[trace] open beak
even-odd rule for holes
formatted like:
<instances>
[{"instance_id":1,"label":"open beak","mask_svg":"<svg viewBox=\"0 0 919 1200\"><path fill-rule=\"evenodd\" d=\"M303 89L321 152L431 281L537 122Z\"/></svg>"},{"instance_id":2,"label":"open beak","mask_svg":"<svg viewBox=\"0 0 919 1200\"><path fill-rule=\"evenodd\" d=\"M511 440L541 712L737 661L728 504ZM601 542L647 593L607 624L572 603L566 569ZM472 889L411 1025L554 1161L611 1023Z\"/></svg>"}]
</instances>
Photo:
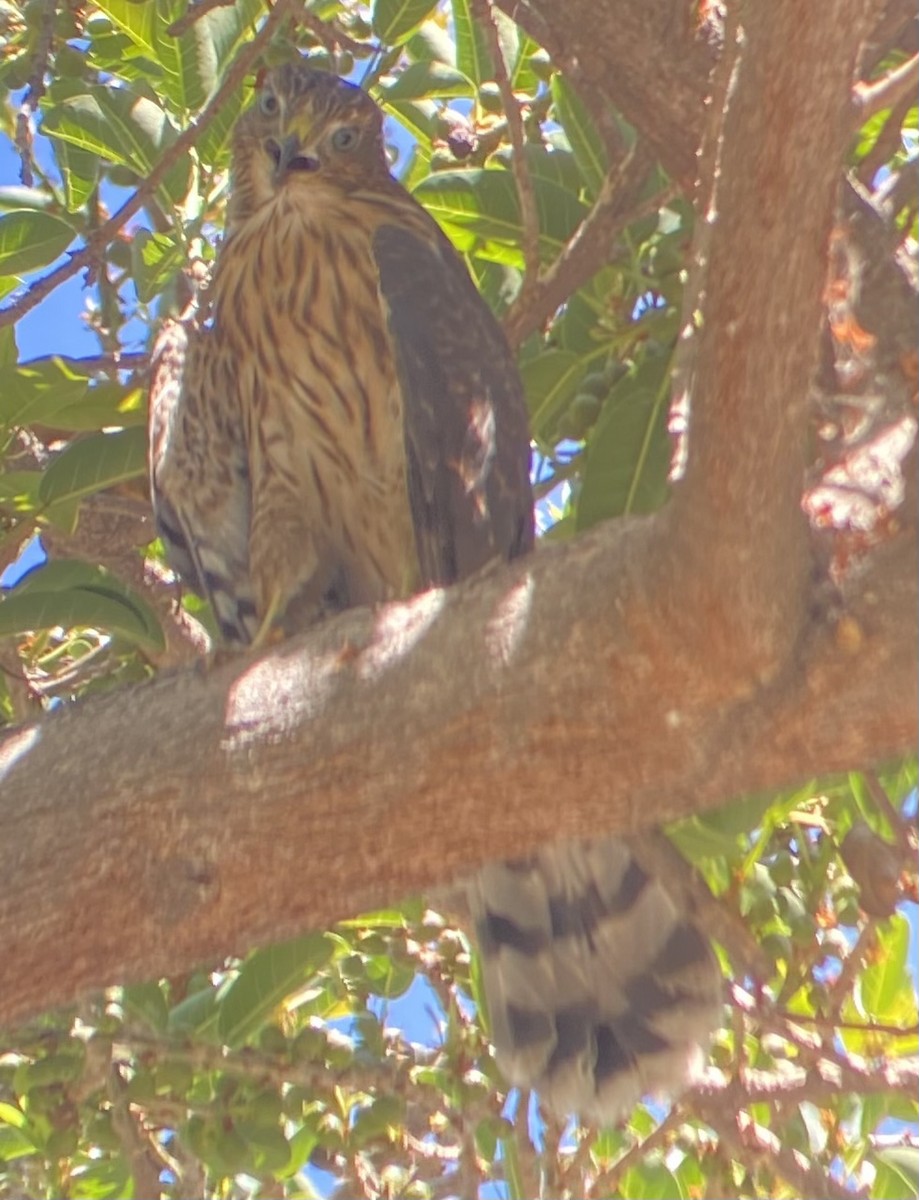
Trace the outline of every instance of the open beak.
<instances>
[{"instance_id":1,"label":"open beak","mask_svg":"<svg viewBox=\"0 0 919 1200\"><path fill-rule=\"evenodd\" d=\"M282 178L286 173L299 171L308 172L318 170L320 164L317 157L308 153L308 148L302 147L300 138L296 134L291 134L279 141L273 138L266 141L266 148L275 165L275 174L278 179Z\"/></svg>"}]
</instances>

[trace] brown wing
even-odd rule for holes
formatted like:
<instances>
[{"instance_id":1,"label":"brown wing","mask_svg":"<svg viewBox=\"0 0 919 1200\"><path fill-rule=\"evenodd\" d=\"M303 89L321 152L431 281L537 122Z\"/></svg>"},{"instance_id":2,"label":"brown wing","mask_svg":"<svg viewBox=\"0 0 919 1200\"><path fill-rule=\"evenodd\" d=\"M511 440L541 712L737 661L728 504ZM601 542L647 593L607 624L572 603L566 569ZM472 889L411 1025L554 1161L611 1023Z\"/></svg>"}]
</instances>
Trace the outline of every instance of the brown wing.
<instances>
[{"instance_id":1,"label":"brown wing","mask_svg":"<svg viewBox=\"0 0 919 1200\"><path fill-rule=\"evenodd\" d=\"M168 561L186 586L211 602L223 638L230 643L249 643L258 627L249 574L248 553L250 493L246 448L240 421L235 417L232 391L226 385L218 395L214 380L222 377L211 357L215 352L207 331L186 322L170 321L164 327L155 344L149 403L149 461L152 499L157 530L164 543Z\"/></svg>"},{"instance_id":2,"label":"brown wing","mask_svg":"<svg viewBox=\"0 0 919 1200\"><path fill-rule=\"evenodd\" d=\"M525 403L517 370L503 332L449 242L438 234L429 240L406 228L383 224L374 234L373 245L403 399L408 482L418 555L425 584L446 585L472 574L493 557L513 558L533 545L533 502L529 478L530 450Z\"/></svg>"}]
</instances>

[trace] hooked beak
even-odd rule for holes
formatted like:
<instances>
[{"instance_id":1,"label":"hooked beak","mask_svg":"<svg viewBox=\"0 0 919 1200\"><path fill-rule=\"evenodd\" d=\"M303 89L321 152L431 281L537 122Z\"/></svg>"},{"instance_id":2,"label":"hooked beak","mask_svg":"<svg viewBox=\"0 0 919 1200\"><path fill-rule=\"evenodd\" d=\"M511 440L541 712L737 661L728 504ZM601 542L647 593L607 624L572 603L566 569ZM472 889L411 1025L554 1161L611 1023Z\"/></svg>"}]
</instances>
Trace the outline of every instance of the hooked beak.
<instances>
[{"instance_id":1,"label":"hooked beak","mask_svg":"<svg viewBox=\"0 0 919 1200\"><path fill-rule=\"evenodd\" d=\"M318 170L320 164L318 158L305 152L298 136L292 134L279 141L273 138L268 140L265 144L268 153L275 165L275 176L279 179L289 172L301 171L310 172Z\"/></svg>"}]
</instances>

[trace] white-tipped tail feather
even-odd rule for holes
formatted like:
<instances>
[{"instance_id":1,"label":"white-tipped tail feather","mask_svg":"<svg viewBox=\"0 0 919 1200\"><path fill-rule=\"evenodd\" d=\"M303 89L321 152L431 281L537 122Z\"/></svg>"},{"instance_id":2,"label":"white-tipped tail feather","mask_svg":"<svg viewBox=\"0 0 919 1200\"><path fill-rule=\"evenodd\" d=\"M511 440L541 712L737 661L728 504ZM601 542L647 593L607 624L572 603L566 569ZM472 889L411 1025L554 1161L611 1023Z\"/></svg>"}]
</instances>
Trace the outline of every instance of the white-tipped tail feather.
<instances>
[{"instance_id":1,"label":"white-tipped tail feather","mask_svg":"<svg viewBox=\"0 0 919 1200\"><path fill-rule=\"evenodd\" d=\"M662 882L649 876L619 839L609 838L589 843L564 843L544 850L524 862L490 864L470 883L470 902L478 939L497 1061L509 1083L536 1089L550 1109L603 1123L621 1119L644 1094L681 1091L696 1070L722 1012L722 976L709 940L684 916Z\"/></svg>"}]
</instances>

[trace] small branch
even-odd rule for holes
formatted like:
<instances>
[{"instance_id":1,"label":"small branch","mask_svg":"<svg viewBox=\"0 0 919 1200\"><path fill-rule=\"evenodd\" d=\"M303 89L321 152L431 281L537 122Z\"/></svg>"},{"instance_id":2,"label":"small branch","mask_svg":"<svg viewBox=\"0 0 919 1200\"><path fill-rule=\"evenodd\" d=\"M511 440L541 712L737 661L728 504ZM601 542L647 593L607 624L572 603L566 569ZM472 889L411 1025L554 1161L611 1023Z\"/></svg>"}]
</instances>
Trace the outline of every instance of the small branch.
<instances>
[{"instance_id":1,"label":"small branch","mask_svg":"<svg viewBox=\"0 0 919 1200\"><path fill-rule=\"evenodd\" d=\"M274 32L281 19L289 14L294 0L279 0L255 37L240 50L227 72L222 84L195 122L182 132L165 153L149 175L120 209L94 232L82 249L74 253L68 261L30 286L23 296L0 311L0 328L13 324L40 303L60 285L86 267L91 266L96 257L114 238L118 232L155 191L172 168L195 144L201 134L217 116L227 99L240 84Z\"/></svg>"},{"instance_id":2,"label":"small branch","mask_svg":"<svg viewBox=\"0 0 919 1200\"><path fill-rule=\"evenodd\" d=\"M911 827L891 800L875 772L869 770L862 773L866 787L872 799L890 826L900 850L906 860L912 860L915 854L915 848L911 835Z\"/></svg>"},{"instance_id":3,"label":"small branch","mask_svg":"<svg viewBox=\"0 0 919 1200\"><path fill-rule=\"evenodd\" d=\"M117 1065L113 1063L110 1068L107 1084L107 1090L111 1108L112 1124L130 1166L135 1196L156 1196L161 1194L159 1179L164 1163L156 1154L153 1141L143 1133L139 1125L140 1117L135 1117L127 1093L127 1089Z\"/></svg>"},{"instance_id":4,"label":"small branch","mask_svg":"<svg viewBox=\"0 0 919 1200\"><path fill-rule=\"evenodd\" d=\"M16 120L15 144L20 155L21 165L20 178L24 186L31 187L34 181L32 152L34 137L32 123L35 111L45 91L45 78L54 37L54 27L57 5L54 0L45 0L40 12L38 35L36 39L28 87Z\"/></svg>"},{"instance_id":5,"label":"small branch","mask_svg":"<svg viewBox=\"0 0 919 1200\"><path fill-rule=\"evenodd\" d=\"M495 76L505 109L512 151L512 164L520 205L522 224L522 243L525 269L520 298L527 298L536 285L539 275L539 219L534 186L526 160L526 138L519 106L510 81L490 0L473 0L473 10L483 30L494 65Z\"/></svg>"},{"instance_id":6,"label":"small branch","mask_svg":"<svg viewBox=\"0 0 919 1200\"><path fill-rule=\"evenodd\" d=\"M853 126L856 131L871 117L887 108L894 108L903 98L908 98L912 101L919 82L919 54L914 54L911 58L889 72L880 79L872 82L860 82L855 85L852 98L853 118Z\"/></svg>"},{"instance_id":7,"label":"small branch","mask_svg":"<svg viewBox=\"0 0 919 1200\"><path fill-rule=\"evenodd\" d=\"M539 329L571 295L606 264L608 247L623 227L661 207L673 193L669 190L659 193L639 207L632 207L631 202L646 174L647 159L638 149L611 170L605 179L592 209L572 235L559 257L540 277L528 296L521 292L505 316L504 330L512 347L517 347L532 333Z\"/></svg>"},{"instance_id":8,"label":"small branch","mask_svg":"<svg viewBox=\"0 0 919 1200\"><path fill-rule=\"evenodd\" d=\"M668 1114L648 1136L640 1140L627 1151L608 1170L598 1174L590 1193L590 1197L609 1196L616 1194L622 1180L631 1168L644 1162L652 1152L664 1147L673 1136L676 1130L684 1119L684 1113L675 1104Z\"/></svg>"},{"instance_id":9,"label":"small branch","mask_svg":"<svg viewBox=\"0 0 919 1200\"><path fill-rule=\"evenodd\" d=\"M148 369L151 355L145 351L132 352L114 351L110 353L73 357L61 356L69 367L88 375L99 373L112 374L120 371L129 372L142 372ZM46 360L47 355L22 363L23 369Z\"/></svg>"},{"instance_id":10,"label":"small branch","mask_svg":"<svg viewBox=\"0 0 919 1200\"><path fill-rule=\"evenodd\" d=\"M812 1197L816 1200L855 1200L867 1194L862 1190L854 1191L835 1181L828 1172L811 1165L802 1153L784 1145L779 1137L743 1112L731 1118L728 1108L717 1112L709 1110L706 1117L726 1146L741 1162L748 1164L761 1158L767 1170L775 1173L793 1188L793 1194Z\"/></svg>"}]
</instances>

